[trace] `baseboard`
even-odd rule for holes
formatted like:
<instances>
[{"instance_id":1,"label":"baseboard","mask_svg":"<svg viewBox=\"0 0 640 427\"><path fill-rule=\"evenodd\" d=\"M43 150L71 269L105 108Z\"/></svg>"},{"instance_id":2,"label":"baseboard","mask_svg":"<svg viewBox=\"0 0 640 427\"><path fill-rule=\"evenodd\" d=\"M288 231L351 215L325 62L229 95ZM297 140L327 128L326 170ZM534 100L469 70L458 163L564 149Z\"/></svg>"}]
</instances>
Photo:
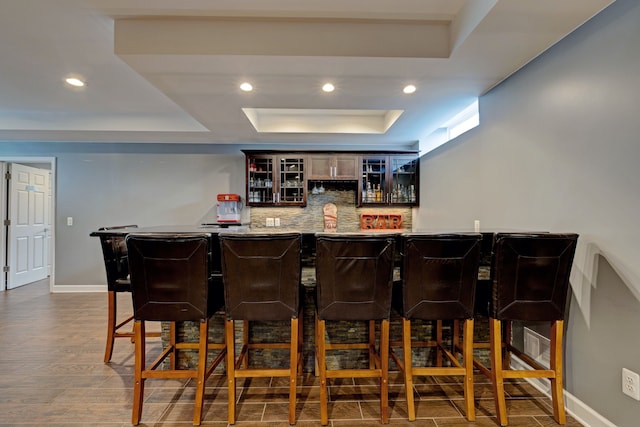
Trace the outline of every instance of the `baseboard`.
<instances>
[{"instance_id":1,"label":"baseboard","mask_svg":"<svg viewBox=\"0 0 640 427\"><path fill-rule=\"evenodd\" d=\"M564 392L565 408L570 415L586 427L616 427L616 425L608 420L570 393L565 390ZM535 388L550 398L550 380L541 378L527 378L526 380ZM514 369L523 369L528 370L532 368L515 355L511 355L511 367Z\"/></svg>"},{"instance_id":2,"label":"baseboard","mask_svg":"<svg viewBox=\"0 0 640 427\"><path fill-rule=\"evenodd\" d=\"M51 289L51 293L71 293L80 292L84 293L89 292L107 292L107 286L105 285L54 285Z\"/></svg>"}]
</instances>

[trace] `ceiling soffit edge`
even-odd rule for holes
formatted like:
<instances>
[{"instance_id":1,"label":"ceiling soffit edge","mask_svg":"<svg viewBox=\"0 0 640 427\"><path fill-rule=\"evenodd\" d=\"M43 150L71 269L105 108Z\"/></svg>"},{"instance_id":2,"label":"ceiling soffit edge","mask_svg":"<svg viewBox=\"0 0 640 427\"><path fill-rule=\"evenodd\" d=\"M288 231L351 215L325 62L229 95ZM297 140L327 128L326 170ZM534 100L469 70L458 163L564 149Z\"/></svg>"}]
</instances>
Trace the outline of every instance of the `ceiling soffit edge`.
<instances>
[{"instance_id":1,"label":"ceiling soffit edge","mask_svg":"<svg viewBox=\"0 0 640 427\"><path fill-rule=\"evenodd\" d=\"M135 18L119 19L115 21L115 54L122 55L255 55L280 56L332 56L412 58L447 58L450 53L451 21L387 20L288 19L171 18L158 18Z\"/></svg>"}]
</instances>

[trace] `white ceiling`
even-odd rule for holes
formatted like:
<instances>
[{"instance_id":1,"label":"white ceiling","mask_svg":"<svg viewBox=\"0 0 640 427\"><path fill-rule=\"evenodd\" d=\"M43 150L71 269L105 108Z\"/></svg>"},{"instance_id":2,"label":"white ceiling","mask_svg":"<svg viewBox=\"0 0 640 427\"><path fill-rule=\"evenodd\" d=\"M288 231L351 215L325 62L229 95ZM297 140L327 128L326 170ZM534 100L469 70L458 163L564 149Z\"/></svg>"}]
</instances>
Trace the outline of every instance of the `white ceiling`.
<instances>
[{"instance_id":1,"label":"white ceiling","mask_svg":"<svg viewBox=\"0 0 640 427\"><path fill-rule=\"evenodd\" d=\"M610 0L133 0L0 0L0 141L164 142L187 143L292 144L304 147L318 146L408 148L428 135L477 98L610 4ZM375 127L361 135L324 125L322 121L362 113L361 120L388 116L393 109L403 111L386 132ZM293 131L258 132L243 110L296 114L286 120L298 121ZM73 74L86 78L86 88L72 90L62 82L65 77ZM242 81L250 81L256 89L246 94L237 88ZM336 86L335 92L326 95L319 88L328 80ZM403 86L410 83L418 87L413 95L402 94ZM315 127L304 133L305 120L312 120Z\"/></svg>"}]
</instances>

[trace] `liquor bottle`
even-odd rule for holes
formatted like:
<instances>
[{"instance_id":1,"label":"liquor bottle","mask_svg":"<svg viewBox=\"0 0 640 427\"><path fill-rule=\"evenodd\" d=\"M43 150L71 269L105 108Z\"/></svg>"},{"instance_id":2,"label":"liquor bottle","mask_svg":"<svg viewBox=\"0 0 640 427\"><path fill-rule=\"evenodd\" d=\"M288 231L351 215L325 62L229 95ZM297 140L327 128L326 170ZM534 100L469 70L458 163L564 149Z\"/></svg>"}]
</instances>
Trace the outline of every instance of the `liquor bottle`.
<instances>
[{"instance_id":1,"label":"liquor bottle","mask_svg":"<svg viewBox=\"0 0 640 427\"><path fill-rule=\"evenodd\" d=\"M382 200L382 194L380 186L380 184L378 184L375 191L375 201L377 202L381 202Z\"/></svg>"}]
</instances>

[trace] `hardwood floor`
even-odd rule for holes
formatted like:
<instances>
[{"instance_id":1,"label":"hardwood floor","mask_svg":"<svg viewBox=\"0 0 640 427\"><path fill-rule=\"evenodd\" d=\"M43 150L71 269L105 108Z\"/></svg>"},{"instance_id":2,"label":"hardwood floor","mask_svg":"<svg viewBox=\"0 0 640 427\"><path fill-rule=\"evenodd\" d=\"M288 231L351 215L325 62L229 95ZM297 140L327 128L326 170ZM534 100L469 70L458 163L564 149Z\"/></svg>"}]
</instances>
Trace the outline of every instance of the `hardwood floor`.
<instances>
[{"instance_id":1,"label":"hardwood floor","mask_svg":"<svg viewBox=\"0 0 640 427\"><path fill-rule=\"evenodd\" d=\"M32 425L63 426L130 426L133 383L133 345L126 339L116 340L112 362L106 365L102 362L106 335L106 293L80 293L50 294L47 282L41 282L0 293L0 426ZM477 375L475 388L477 417L476 423L468 423L463 417L462 385L455 380L416 379L416 397L417 421L409 422L406 418L406 406L401 375L395 372L390 375L390 425L412 427L497 426L490 382L481 375ZM239 385L238 426L287 427L287 379L250 379ZM330 387L329 427L359 427L380 425L376 382L364 379L332 380ZM151 380L146 382L145 399L141 426L188 426L192 423L194 387L188 380ZM551 413L550 400L525 382L507 384L509 420L509 426L555 426ZM207 384L202 426L226 426L227 407L226 378L222 375L212 375ZM299 382L297 427L320 426L318 380L312 375L305 375ZM130 310L131 305L127 295L120 295L119 307ZM581 426L576 420L568 416L568 427Z\"/></svg>"}]
</instances>

